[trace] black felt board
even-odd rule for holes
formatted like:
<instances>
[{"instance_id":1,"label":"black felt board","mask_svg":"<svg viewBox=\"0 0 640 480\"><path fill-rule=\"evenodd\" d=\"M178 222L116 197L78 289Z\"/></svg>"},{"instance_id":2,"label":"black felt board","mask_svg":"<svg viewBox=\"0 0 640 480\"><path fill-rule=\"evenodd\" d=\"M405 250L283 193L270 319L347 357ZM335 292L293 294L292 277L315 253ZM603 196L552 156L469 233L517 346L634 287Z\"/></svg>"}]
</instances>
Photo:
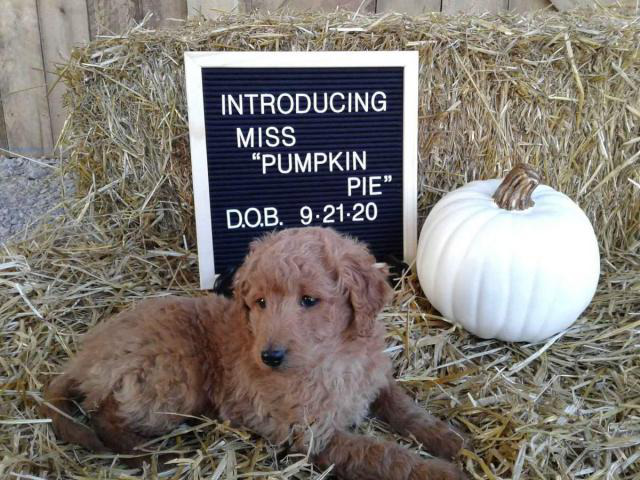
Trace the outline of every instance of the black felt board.
<instances>
[{"instance_id":1,"label":"black felt board","mask_svg":"<svg viewBox=\"0 0 640 480\"><path fill-rule=\"evenodd\" d=\"M329 226L352 235L368 244L378 258L403 258L403 180L402 176L403 148L403 67L303 68L202 68L205 126L214 258L216 272L238 265L245 256L250 241L268 231L303 226L300 210L305 205L311 209L311 226ZM252 116L249 112L249 100L244 98L243 115L229 114L229 103L225 102L223 115L222 95L257 94L305 94L343 92L371 93L382 90L386 96L386 110L379 112L271 114L268 107L264 115L257 108ZM319 166L318 172L281 174L275 167L269 167L264 175L261 159L253 159L256 154L283 154L283 168L288 169L287 154L315 152L333 153L354 151L360 154L366 150L366 170L339 171L329 172L328 162ZM292 146L239 148L236 128L242 128L244 137L252 126L256 141L258 129L273 126L281 129L285 126L293 127L296 144ZM377 196L362 196L360 190L348 197L347 177L380 176ZM272 210L265 220L265 207L277 210L277 223ZM346 168L344 153L338 163ZM244 227L228 228L242 223Z\"/></svg>"}]
</instances>

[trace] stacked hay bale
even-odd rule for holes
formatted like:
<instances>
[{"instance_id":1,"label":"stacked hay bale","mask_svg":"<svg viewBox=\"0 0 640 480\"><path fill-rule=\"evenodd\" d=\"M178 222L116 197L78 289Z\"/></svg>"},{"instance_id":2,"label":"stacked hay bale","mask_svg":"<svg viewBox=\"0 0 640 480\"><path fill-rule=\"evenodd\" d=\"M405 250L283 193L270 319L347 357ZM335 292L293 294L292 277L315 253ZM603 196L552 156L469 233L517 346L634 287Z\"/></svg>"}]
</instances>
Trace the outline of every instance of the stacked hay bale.
<instances>
[{"instance_id":1,"label":"stacked hay bale","mask_svg":"<svg viewBox=\"0 0 640 480\"><path fill-rule=\"evenodd\" d=\"M328 16L231 16L212 22L197 19L178 29L155 32L138 28L121 37L101 39L78 51L61 73L70 90L66 98L71 112L62 136L70 161L65 165L79 177L79 197L67 204L68 219L44 226L24 242L9 247L0 259L0 324L2 328L3 421L1 471L28 475L117 477L123 468L56 442L46 426L37 421L41 387L75 347L80 334L97 321L139 298L171 292L193 293L196 288L194 229L182 54L191 50L370 50L417 49L420 53L419 209L422 216L446 192L470 180L496 177L520 160L539 167L547 184L570 195L589 215L599 236L604 272L596 297L586 315L554 344L520 345L480 340L446 323L427 305L413 275L401 280L393 306L383 316L389 327L388 343L401 380L419 402L468 431L474 442L461 461L477 478L581 478L605 476L632 478L640 474L640 432L637 400L640 396L640 367L638 356L640 298L640 21L618 9L562 14L544 12L532 17L361 16L339 13ZM277 450L251 435L205 419L198 426L185 428L159 440L155 447L176 449L183 453L176 479L252 474L305 478L317 476L303 457L278 458ZM383 426L373 421L362 428L376 435L387 435Z\"/></svg>"},{"instance_id":2,"label":"stacked hay bale","mask_svg":"<svg viewBox=\"0 0 640 480\"><path fill-rule=\"evenodd\" d=\"M155 222L154 234L164 237L185 234L193 240L193 214L182 52L193 50L393 50L414 49L420 51L420 209L422 214L444 193L472 179L499 177L504 169L518 161L527 161L542 169L546 182L580 202L602 233L603 246L626 249L638 241L638 209L616 218L611 216L610 204L631 205L638 188L626 179L634 167L640 104L640 90L637 83L639 30L631 19L604 12L573 15L543 13L533 18L449 17L438 15L414 19L391 14L382 18L342 15L301 17L224 17L215 23L193 22L181 29L158 32L135 31L126 36L95 42L87 49L78 51L62 74L70 89L67 99L72 111L63 136L72 159L71 168L80 173L82 190L100 190L93 205L101 213L121 213L142 227Z\"/></svg>"}]
</instances>

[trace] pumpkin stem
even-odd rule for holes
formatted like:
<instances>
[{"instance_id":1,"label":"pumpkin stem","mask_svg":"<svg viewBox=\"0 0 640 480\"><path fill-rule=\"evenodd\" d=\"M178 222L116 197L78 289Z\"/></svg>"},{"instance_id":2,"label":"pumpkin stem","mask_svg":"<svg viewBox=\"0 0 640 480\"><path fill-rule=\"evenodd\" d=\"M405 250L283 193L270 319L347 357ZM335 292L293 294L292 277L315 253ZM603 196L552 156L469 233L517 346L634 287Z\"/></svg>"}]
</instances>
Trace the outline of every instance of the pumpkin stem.
<instances>
[{"instance_id":1,"label":"pumpkin stem","mask_svg":"<svg viewBox=\"0 0 640 480\"><path fill-rule=\"evenodd\" d=\"M533 206L534 202L531 197L533 192L540 182L540 176L538 172L529 165L521 163L515 166L507 175L497 189L492 198L500 208L508 210L523 210Z\"/></svg>"}]
</instances>

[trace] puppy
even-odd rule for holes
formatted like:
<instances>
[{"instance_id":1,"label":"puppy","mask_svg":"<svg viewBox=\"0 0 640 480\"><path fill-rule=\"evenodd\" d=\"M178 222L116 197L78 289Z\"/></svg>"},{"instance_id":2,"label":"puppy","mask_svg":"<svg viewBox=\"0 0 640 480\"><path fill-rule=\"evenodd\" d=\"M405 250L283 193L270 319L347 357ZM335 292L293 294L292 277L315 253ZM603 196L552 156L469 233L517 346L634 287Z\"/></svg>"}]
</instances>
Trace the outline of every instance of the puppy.
<instances>
[{"instance_id":1,"label":"puppy","mask_svg":"<svg viewBox=\"0 0 640 480\"><path fill-rule=\"evenodd\" d=\"M197 298L170 297L148 300L95 327L84 339L82 350L67 364L64 373L53 380L45 393L44 413L51 417L58 437L97 451L135 453L136 446L177 426L186 415L209 415L251 429L274 443L288 442L294 451L311 454L312 460L323 469L332 465L341 478L369 480L448 479L465 478L453 464L439 459L425 459L396 444L349 432L371 411L402 435L413 435L428 452L450 460L462 446L461 436L414 404L393 379L391 361L384 353L384 326L375 318L393 293L387 282L387 267L378 263L362 244L324 228L305 228L280 231L252 243L249 253L234 279L234 299L215 295ZM89 428L70 419L72 401L77 400L90 417Z\"/></svg>"}]
</instances>

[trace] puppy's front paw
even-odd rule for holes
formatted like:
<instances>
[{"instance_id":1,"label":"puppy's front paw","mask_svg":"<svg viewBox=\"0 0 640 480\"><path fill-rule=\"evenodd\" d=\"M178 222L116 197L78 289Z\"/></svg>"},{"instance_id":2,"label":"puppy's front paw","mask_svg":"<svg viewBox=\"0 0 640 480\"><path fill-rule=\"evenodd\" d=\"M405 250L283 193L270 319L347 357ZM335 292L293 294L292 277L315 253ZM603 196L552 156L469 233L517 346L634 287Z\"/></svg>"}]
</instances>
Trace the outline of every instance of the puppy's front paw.
<instances>
[{"instance_id":1,"label":"puppy's front paw","mask_svg":"<svg viewBox=\"0 0 640 480\"><path fill-rule=\"evenodd\" d=\"M408 480L467 480L467 476L453 464L439 459L431 459L419 463L413 467Z\"/></svg>"},{"instance_id":2,"label":"puppy's front paw","mask_svg":"<svg viewBox=\"0 0 640 480\"><path fill-rule=\"evenodd\" d=\"M448 459L455 458L463 447L466 442L467 444L465 437L460 433L448 425L443 423L441 428L437 429L435 433L436 438L434 455L439 457Z\"/></svg>"},{"instance_id":3,"label":"puppy's front paw","mask_svg":"<svg viewBox=\"0 0 640 480\"><path fill-rule=\"evenodd\" d=\"M434 455L441 458L450 459L455 458L463 446L466 442L465 437L454 429L444 422L439 421L434 425L426 425L414 432L416 439L421 442L425 450Z\"/></svg>"}]
</instances>

